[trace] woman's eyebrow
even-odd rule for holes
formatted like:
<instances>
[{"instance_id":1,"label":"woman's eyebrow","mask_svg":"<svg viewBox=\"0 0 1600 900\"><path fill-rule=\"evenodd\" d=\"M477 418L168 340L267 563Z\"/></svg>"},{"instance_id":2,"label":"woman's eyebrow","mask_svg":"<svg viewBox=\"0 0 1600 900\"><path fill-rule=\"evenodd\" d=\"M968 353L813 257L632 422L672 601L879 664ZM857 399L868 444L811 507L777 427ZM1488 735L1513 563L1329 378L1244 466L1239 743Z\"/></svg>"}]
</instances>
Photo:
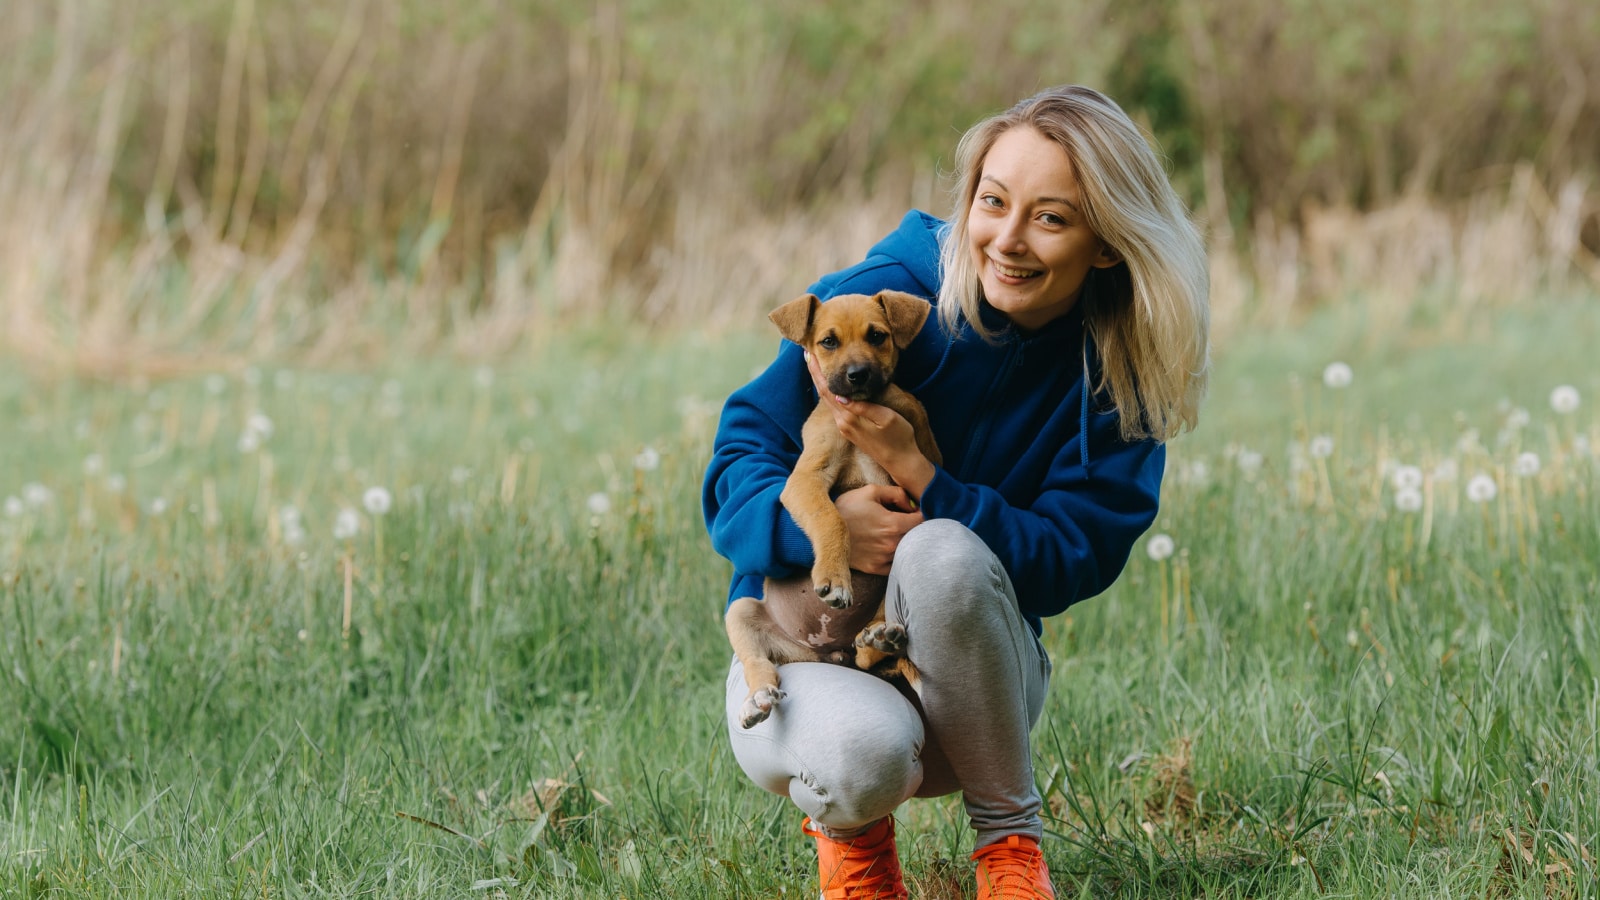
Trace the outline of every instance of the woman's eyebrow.
<instances>
[{"instance_id":1,"label":"woman's eyebrow","mask_svg":"<svg viewBox=\"0 0 1600 900\"><path fill-rule=\"evenodd\" d=\"M1081 210L1077 204L1069 199L1061 197L1040 197L1038 201L1048 203L1057 203L1068 207L1076 213L1081 214ZM1000 180L991 175L985 175L979 180L982 182L990 182L1008 192L1011 190Z\"/></svg>"}]
</instances>

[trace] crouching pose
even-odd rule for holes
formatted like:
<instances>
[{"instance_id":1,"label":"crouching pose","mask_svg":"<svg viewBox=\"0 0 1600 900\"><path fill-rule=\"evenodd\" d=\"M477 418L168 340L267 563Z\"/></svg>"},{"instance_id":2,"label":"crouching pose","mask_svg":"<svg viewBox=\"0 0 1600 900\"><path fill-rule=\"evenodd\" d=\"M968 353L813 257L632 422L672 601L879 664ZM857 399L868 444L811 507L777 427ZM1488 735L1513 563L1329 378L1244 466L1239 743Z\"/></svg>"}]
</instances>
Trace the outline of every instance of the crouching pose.
<instances>
[{"instance_id":1,"label":"crouching pose","mask_svg":"<svg viewBox=\"0 0 1600 900\"><path fill-rule=\"evenodd\" d=\"M1043 826L1029 735L1043 708L1052 665L1040 641L1044 619L1108 588L1156 514L1167 439L1194 425L1208 370L1208 278L1203 245L1148 139L1115 103L1095 91L1073 86L1050 89L972 127L958 145L954 208L947 222L914 210L860 262L810 286L817 298L898 290L934 301L933 315L900 354L894 380L921 400L942 461L928 458L905 417L886 406L836 395L800 346L786 341L768 369L728 398L702 493L713 547L734 564L730 598L764 597L771 618L789 634L823 650L852 641L874 609L829 607L812 588L813 547L779 499L801 453L803 424L818 402L829 408L841 435L885 471L893 484L868 484L833 499L848 528L850 569L886 579L883 616L904 633L903 653L918 675L913 682L886 680L847 665L800 661L779 666L783 698L763 720L744 728L748 684L736 661L727 675L727 719L735 758L755 784L789 798L804 815L801 828L816 839L822 895L829 900L907 897L895 848L893 811L909 798L960 793L975 836L973 857L979 898L1054 898L1041 841Z\"/></svg>"}]
</instances>

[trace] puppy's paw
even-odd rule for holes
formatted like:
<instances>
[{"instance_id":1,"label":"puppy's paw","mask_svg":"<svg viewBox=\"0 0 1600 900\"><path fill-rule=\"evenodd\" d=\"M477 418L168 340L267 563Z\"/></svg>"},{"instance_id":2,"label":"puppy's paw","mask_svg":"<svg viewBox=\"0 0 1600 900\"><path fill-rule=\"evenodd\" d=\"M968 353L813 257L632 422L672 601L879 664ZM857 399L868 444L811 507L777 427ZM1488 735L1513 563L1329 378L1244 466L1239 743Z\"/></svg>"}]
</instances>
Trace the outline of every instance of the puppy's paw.
<instances>
[{"instance_id":1,"label":"puppy's paw","mask_svg":"<svg viewBox=\"0 0 1600 900\"><path fill-rule=\"evenodd\" d=\"M825 567L820 564L813 569L813 589L817 597L832 608L839 609L850 607L854 601L851 585L851 576L848 567Z\"/></svg>"},{"instance_id":2,"label":"puppy's paw","mask_svg":"<svg viewBox=\"0 0 1600 900\"><path fill-rule=\"evenodd\" d=\"M747 697L740 711L740 727L747 729L767 719L773 709L786 695L779 687L765 687L752 692Z\"/></svg>"},{"instance_id":3,"label":"puppy's paw","mask_svg":"<svg viewBox=\"0 0 1600 900\"><path fill-rule=\"evenodd\" d=\"M855 646L873 649L894 657L904 656L908 641L908 636L904 626L898 623L879 622L869 626L857 634Z\"/></svg>"}]
</instances>

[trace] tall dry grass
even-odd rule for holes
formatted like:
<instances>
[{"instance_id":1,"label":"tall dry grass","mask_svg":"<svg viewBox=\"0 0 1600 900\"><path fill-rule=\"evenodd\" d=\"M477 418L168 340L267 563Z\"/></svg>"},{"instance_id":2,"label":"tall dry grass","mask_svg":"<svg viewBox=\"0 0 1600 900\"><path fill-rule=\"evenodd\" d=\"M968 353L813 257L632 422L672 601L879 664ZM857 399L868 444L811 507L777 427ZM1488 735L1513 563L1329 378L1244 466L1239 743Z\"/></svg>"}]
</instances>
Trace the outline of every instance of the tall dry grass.
<instances>
[{"instance_id":1,"label":"tall dry grass","mask_svg":"<svg viewBox=\"0 0 1600 900\"><path fill-rule=\"evenodd\" d=\"M1401 299L1444 291L1471 307L1518 301L1554 285L1600 279L1600 200L1591 187L1600 145L1600 9L1578 0L1300 3L1103 3L893 4L877 0L791 5L708 0L665 6L643 0L604 0L579 11L547 0L475 0L445 8L418 0L353 0L340 8L305 0L183 0L157 5L81 0L13 0L0 23L0 312L5 346L38 366L110 376L287 354L324 362L382 352L500 353L534 344L556 324L578 318L740 321L799 290L820 272L852 261L910 205L944 211L940 166L966 123L1045 84L1074 81L1104 86L1153 129L1213 241L1220 324L1284 320L1318 300L1374 291Z\"/></svg>"}]
</instances>

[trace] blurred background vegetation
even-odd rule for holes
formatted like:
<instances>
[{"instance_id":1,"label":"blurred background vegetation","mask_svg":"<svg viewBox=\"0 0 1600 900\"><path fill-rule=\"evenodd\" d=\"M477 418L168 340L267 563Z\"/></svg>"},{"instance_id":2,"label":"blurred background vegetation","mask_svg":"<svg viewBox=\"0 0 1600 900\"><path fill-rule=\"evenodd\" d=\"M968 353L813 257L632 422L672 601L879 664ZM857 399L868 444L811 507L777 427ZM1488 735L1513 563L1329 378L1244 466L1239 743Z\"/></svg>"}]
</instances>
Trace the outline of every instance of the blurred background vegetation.
<instances>
[{"instance_id":1,"label":"blurred background vegetation","mask_svg":"<svg viewBox=\"0 0 1600 900\"><path fill-rule=\"evenodd\" d=\"M0 343L32 363L87 374L174 370L277 355L325 361L399 350L483 355L514 351L571 321L741 322L798 292L819 273L852 262L912 204L947 215L944 173L959 134L969 123L1047 85L1076 81L1105 89L1151 130L1212 243L1217 324L1283 321L1357 291L1383 301L1434 297L1447 309L1493 306L1600 282L1600 5L1586 0L1129 0L948 2L660 0L470 0L444 5L418 0L165 0L8 0L0 34Z\"/></svg>"}]
</instances>

